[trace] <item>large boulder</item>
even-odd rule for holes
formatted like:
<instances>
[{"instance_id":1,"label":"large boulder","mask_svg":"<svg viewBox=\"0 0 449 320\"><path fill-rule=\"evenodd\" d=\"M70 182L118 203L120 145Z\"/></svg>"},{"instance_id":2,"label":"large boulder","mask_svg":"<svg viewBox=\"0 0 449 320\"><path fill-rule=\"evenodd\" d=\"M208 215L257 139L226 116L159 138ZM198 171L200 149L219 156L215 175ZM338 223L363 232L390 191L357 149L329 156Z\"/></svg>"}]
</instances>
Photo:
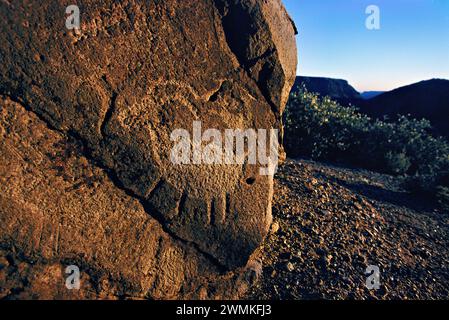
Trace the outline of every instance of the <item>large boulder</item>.
<instances>
[{"instance_id":1,"label":"large boulder","mask_svg":"<svg viewBox=\"0 0 449 320\"><path fill-rule=\"evenodd\" d=\"M174 133L181 128L194 135L194 126L200 124L201 130L216 129L224 135L226 129L275 129L280 127L282 111L295 76L296 62L295 31L294 26L279 0L255 1L200 0L132 1L77 1L80 11L81 29L66 29L66 8L70 1L0 1L0 90L2 163L0 169L1 188L0 237L5 266L2 272L43 279L51 278L50 273L60 273L62 266L74 263L80 266L97 294L100 283L107 282L106 294L144 296L160 298L235 297L239 289L225 290L229 285L244 282L248 260L267 233L271 221L272 175L261 174L265 164L245 162L204 164L205 160L188 164L173 161ZM273 151L269 144L259 151L269 153ZM81 297L90 297L87 289ZM39 288L53 286L47 282Z\"/></svg>"}]
</instances>

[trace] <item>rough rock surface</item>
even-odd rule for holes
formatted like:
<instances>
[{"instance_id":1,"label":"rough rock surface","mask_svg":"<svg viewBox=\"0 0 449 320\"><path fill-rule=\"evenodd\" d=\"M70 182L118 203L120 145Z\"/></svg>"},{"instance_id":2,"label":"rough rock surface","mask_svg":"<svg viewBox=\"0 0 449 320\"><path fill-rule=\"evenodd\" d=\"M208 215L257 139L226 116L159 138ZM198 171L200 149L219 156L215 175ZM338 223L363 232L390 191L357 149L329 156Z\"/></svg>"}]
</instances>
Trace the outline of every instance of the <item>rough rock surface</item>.
<instances>
[{"instance_id":1,"label":"rough rock surface","mask_svg":"<svg viewBox=\"0 0 449 320\"><path fill-rule=\"evenodd\" d=\"M165 298L188 298L235 297L247 284L252 272L244 268L251 254L264 238L271 222L272 177L259 175L259 165L174 165L170 160L171 132L179 127L191 132L193 121L201 121L203 129L279 128L282 111L295 76L296 59L295 28L279 0L254 1L197 0L139 1L78 1L81 15L81 30L66 30L65 1L24 1L0 1L0 31L1 156L1 244L0 279L1 295L9 297L70 297L63 285L64 266L74 261L80 265L86 280L86 290L73 293L74 297L122 296ZM54 291L54 282L61 287Z\"/></svg>"}]
</instances>

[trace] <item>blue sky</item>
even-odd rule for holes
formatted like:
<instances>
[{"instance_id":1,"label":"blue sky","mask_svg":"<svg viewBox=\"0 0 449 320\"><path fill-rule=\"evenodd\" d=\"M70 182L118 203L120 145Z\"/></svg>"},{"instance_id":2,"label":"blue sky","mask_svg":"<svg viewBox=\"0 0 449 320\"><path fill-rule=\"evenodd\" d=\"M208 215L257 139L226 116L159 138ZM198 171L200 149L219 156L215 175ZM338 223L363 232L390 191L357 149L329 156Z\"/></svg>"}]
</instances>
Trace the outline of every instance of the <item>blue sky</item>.
<instances>
[{"instance_id":1,"label":"blue sky","mask_svg":"<svg viewBox=\"0 0 449 320\"><path fill-rule=\"evenodd\" d=\"M296 24L299 31L297 38L298 50L298 75L319 76L347 79L358 91L383 90L390 90L397 87L432 78L442 78L449 79L449 0L282 0ZM380 10L380 30L368 30L365 26L365 21L368 16L365 12L368 5L377 5Z\"/></svg>"}]
</instances>

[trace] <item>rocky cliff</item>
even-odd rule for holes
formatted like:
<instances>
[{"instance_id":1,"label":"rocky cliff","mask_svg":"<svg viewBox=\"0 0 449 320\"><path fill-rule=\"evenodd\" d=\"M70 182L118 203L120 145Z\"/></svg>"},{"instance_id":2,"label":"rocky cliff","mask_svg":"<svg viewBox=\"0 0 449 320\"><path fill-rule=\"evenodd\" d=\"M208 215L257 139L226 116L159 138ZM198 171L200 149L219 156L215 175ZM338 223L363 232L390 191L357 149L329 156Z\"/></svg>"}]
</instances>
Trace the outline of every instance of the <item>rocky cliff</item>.
<instances>
[{"instance_id":1,"label":"rocky cliff","mask_svg":"<svg viewBox=\"0 0 449 320\"><path fill-rule=\"evenodd\" d=\"M362 100L360 93L355 90L346 80L329 78L317 77L312 77L298 76L295 81L292 92L296 92L298 90L304 85L309 92L318 93L323 97L327 96L343 105L356 104Z\"/></svg>"}]
</instances>

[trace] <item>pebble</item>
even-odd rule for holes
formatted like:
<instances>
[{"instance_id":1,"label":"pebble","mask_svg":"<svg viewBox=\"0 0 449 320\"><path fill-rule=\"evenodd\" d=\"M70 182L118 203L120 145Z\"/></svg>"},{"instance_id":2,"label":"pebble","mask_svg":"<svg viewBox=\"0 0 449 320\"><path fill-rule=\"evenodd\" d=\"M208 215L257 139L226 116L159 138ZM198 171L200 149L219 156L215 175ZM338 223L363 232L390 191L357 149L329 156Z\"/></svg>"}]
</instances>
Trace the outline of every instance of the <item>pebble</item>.
<instances>
[{"instance_id":1,"label":"pebble","mask_svg":"<svg viewBox=\"0 0 449 320\"><path fill-rule=\"evenodd\" d=\"M289 261L286 265L286 269L290 272L294 271L295 270L295 266L290 262Z\"/></svg>"},{"instance_id":2,"label":"pebble","mask_svg":"<svg viewBox=\"0 0 449 320\"><path fill-rule=\"evenodd\" d=\"M361 196L356 189L352 190L345 189L337 182L330 184L326 181L335 171L331 169L325 171L326 177L312 178L313 170L308 170L313 164L306 163L300 170L295 161L287 160L290 166L285 177L292 182L277 181L283 188L275 194L273 213L277 223L282 225L275 236L270 237L275 243L266 246L266 253L273 268L266 271L267 287L274 289L262 294L265 298L294 297L304 298L302 292L313 292L314 297L322 296L333 299L371 299L410 298L447 297L447 283L432 268L422 274L416 274L416 270L406 267L409 259L413 258L415 263L434 263L442 268L449 268L449 262L444 258L446 241L442 241L444 233L442 228L449 223L447 217L437 221L432 225L427 225L421 216L405 207L399 207L392 203L385 206L382 200L372 198L368 195ZM374 264L387 271L381 278L385 282L379 290L373 291L366 290L364 286L364 271L369 264ZM344 181L350 181L353 172L338 172L338 178ZM413 220L420 222L411 228ZM441 254L436 250L439 242ZM369 179L367 185L375 185ZM287 219L287 215L293 215L293 219ZM284 187L290 191L284 193ZM411 279L405 283L402 279ZM361 181L359 176L355 181Z\"/></svg>"},{"instance_id":3,"label":"pebble","mask_svg":"<svg viewBox=\"0 0 449 320\"><path fill-rule=\"evenodd\" d=\"M275 234L279 231L280 227L279 223L276 220L271 226L270 232L271 234Z\"/></svg>"}]
</instances>

